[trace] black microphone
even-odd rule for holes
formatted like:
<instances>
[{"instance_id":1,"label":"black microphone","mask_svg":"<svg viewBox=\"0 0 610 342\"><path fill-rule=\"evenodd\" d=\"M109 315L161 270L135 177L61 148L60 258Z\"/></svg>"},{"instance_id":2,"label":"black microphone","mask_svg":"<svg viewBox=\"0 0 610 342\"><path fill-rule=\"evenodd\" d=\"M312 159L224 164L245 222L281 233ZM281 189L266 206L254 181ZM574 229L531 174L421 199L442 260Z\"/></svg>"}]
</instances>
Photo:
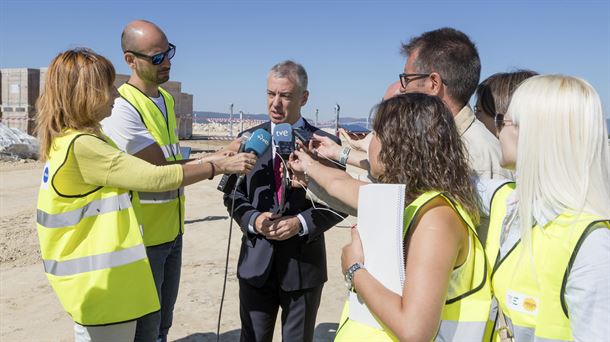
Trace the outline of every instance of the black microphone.
<instances>
[{"instance_id":1,"label":"black microphone","mask_svg":"<svg viewBox=\"0 0 610 342\"><path fill-rule=\"evenodd\" d=\"M300 140L307 148L309 144L309 143L312 138L314 133L312 133L309 131L302 128L294 128L293 131L293 135Z\"/></svg>"},{"instance_id":2,"label":"black microphone","mask_svg":"<svg viewBox=\"0 0 610 342\"><path fill-rule=\"evenodd\" d=\"M233 174L225 174L221 179L216 189L227 194L233 189L235 185L236 179ZM251 138L252 134L251 132L245 132L240 137L241 143L238 152L239 153L243 152L245 148L247 141Z\"/></svg>"}]
</instances>

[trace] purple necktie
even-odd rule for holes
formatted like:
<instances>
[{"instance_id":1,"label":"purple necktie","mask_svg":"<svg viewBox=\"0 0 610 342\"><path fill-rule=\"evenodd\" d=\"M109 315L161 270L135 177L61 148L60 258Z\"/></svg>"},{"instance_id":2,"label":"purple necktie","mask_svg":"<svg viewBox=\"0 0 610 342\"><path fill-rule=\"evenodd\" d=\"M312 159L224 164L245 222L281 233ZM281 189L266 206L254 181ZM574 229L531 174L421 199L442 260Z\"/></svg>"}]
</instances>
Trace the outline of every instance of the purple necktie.
<instances>
[{"instance_id":1,"label":"purple necktie","mask_svg":"<svg viewBox=\"0 0 610 342\"><path fill-rule=\"evenodd\" d=\"M281 172L280 172L282 165L282 161L280 157L276 155L274 158L274 175L275 187L276 197L279 205L280 203L281 205L282 195L282 191L283 183L281 177Z\"/></svg>"}]
</instances>

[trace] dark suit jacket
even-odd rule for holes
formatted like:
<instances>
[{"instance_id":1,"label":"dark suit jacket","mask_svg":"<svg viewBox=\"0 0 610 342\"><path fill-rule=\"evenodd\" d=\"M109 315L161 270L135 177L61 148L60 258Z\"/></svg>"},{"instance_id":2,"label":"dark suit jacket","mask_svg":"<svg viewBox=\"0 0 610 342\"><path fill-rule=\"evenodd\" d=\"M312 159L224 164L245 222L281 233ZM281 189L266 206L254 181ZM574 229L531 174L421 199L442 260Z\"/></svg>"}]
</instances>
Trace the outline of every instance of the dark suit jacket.
<instances>
[{"instance_id":1,"label":"dark suit jacket","mask_svg":"<svg viewBox=\"0 0 610 342\"><path fill-rule=\"evenodd\" d=\"M327 280L326 259L324 232L343 219L326 210L315 210L306 195L306 191L301 188L287 189L285 210L283 216L295 216L300 213L307 223L308 234L303 236L296 235L284 241L268 240L261 234L251 234L248 230L248 225L252 215L268 211L273 212L278 206L275 194L272 151L271 146L258 160L253 169L235 191L234 210L231 214L232 193L224 196L224 203L231 215L241 227L243 234L237 272L238 277L256 287L265 285L273 266L281 288L285 291L291 291L310 288L321 285ZM252 132L260 128L270 131L271 123L268 122L248 130ZM304 129L313 133L319 130L305 121ZM315 207L325 207L317 203ZM332 136L335 141L340 142L336 137Z\"/></svg>"}]
</instances>

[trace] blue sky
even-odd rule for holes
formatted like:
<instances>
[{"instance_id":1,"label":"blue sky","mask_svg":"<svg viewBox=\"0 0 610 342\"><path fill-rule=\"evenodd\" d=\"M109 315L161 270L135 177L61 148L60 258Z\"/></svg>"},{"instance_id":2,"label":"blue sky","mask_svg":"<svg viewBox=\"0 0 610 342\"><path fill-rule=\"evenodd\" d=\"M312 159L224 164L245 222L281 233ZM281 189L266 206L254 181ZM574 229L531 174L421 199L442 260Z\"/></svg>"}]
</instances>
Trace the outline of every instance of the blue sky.
<instances>
[{"instance_id":1,"label":"blue sky","mask_svg":"<svg viewBox=\"0 0 610 342\"><path fill-rule=\"evenodd\" d=\"M171 79L183 82L183 91L194 94L194 110L227 112L230 103L235 103L235 112L266 113L266 73L272 65L284 59L293 59L303 64L309 73L310 102L303 108L303 114L310 117L317 107L322 119L331 119L335 102L341 105L342 116L366 117L374 104L379 101L387 85L396 80L406 61L400 54L400 44L423 32L448 25L464 31L477 44L482 62L482 79L496 72L527 68L543 73L562 73L581 77L589 81L600 93L607 117L610 109L610 1L279 1L155 1L54 1L0 0L0 67L45 67L59 51L79 46L86 46L111 59L119 73L128 73L120 48L120 34L125 24L134 19L144 18L158 23L178 49L173 61Z\"/></svg>"}]
</instances>

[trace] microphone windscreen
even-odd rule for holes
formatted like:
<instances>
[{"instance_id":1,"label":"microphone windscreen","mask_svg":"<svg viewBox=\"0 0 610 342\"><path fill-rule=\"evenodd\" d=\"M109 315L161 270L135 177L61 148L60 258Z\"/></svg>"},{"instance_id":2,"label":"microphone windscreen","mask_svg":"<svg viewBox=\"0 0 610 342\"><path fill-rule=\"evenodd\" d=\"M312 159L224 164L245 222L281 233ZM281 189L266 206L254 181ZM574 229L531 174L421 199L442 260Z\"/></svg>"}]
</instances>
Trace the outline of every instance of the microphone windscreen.
<instances>
[{"instance_id":1,"label":"microphone windscreen","mask_svg":"<svg viewBox=\"0 0 610 342\"><path fill-rule=\"evenodd\" d=\"M255 131L245 145L244 151L254 153L259 157L266 152L270 145L271 141L271 135L265 130L261 128Z\"/></svg>"},{"instance_id":2,"label":"microphone windscreen","mask_svg":"<svg viewBox=\"0 0 610 342\"><path fill-rule=\"evenodd\" d=\"M273 133L273 138L277 153L283 156L287 156L294 151L294 138L292 132L292 126L287 123L283 123L275 125Z\"/></svg>"},{"instance_id":3,"label":"microphone windscreen","mask_svg":"<svg viewBox=\"0 0 610 342\"><path fill-rule=\"evenodd\" d=\"M291 142L293 138L292 135L292 127L290 124L286 123L281 123L283 124L279 124L275 125L274 130L274 135L273 139L275 144L277 145L281 142Z\"/></svg>"},{"instance_id":4,"label":"microphone windscreen","mask_svg":"<svg viewBox=\"0 0 610 342\"><path fill-rule=\"evenodd\" d=\"M251 138L252 134L251 132L244 132L239 138L239 139L241 142L238 152L239 153L244 152L245 146L248 140Z\"/></svg>"},{"instance_id":5,"label":"microphone windscreen","mask_svg":"<svg viewBox=\"0 0 610 342\"><path fill-rule=\"evenodd\" d=\"M245 132L240 136L240 140L245 142L245 141L249 140L253 133L251 132Z\"/></svg>"}]
</instances>

